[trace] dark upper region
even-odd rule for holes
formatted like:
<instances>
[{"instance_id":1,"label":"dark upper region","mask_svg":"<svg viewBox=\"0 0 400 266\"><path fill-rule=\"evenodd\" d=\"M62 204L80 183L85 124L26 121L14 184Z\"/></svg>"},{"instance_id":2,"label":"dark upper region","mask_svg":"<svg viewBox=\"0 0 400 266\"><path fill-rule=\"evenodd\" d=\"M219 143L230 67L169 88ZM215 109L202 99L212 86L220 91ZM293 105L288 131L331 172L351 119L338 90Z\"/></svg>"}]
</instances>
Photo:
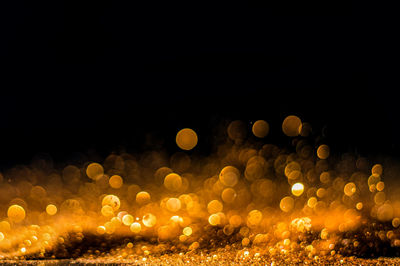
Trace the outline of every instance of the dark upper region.
<instances>
[{"instance_id":1,"label":"dark upper region","mask_svg":"<svg viewBox=\"0 0 400 266\"><path fill-rule=\"evenodd\" d=\"M157 9L118 2L60 2L38 3L11 1L6 8L0 8L3 31L0 54L4 69L1 81L2 92L0 108L0 166L27 161L37 152L48 152L62 159L72 152L93 148L105 154L121 145L137 151L147 149L146 140L159 137L171 152L177 149L172 139L181 127L191 127L199 133L200 140L198 149L205 153L210 150L205 147L212 143L214 129L228 120L241 119L248 123L261 118L271 123L271 133L267 141L286 144L290 142L280 131L281 122L288 114L295 114L312 124L318 135L324 127L327 142L338 151L356 150L365 153L395 153L399 147L396 98L390 91L389 58L393 58L391 42L385 42L389 27L379 29L381 37L364 39L363 35L372 31L368 21L363 21L351 6L299 3L286 7L252 2L247 6L211 7L175 6L169 3ZM145 137L150 131L152 138Z\"/></svg>"}]
</instances>

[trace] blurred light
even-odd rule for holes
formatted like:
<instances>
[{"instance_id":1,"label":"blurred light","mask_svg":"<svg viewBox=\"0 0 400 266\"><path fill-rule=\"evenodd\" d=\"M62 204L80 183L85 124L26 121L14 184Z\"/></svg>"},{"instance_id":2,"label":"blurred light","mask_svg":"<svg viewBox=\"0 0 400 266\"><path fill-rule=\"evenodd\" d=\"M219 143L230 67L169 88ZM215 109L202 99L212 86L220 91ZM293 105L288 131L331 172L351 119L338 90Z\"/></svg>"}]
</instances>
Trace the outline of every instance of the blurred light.
<instances>
[{"instance_id":1,"label":"blurred light","mask_svg":"<svg viewBox=\"0 0 400 266\"><path fill-rule=\"evenodd\" d=\"M293 115L289 115L291 116L286 117L283 122L282 125L282 129L285 135L289 136L290 137L294 137L299 135L301 131L302 126L302 122L299 117Z\"/></svg>"},{"instance_id":2,"label":"blurred light","mask_svg":"<svg viewBox=\"0 0 400 266\"><path fill-rule=\"evenodd\" d=\"M233 203L237 196L236 191L232 188L227 188L225 189L224 189L221 195L222 200L227 203Z\"/></svg>"},{"instance_id":3,"label":"blurred light","mask_svg":"<svg viewBox=\"0 0 400 266\"><path fill-rule=\"evenodd\" d=\"M292 197L288 196L286 197L284 197L280 202L280 209L285 212L289 212L293 209L294 205L294 199Z\"/></svg>"},{"instance_id":4,"label":"blurred light","mask_svg":"<svg viewBox=\"0 0 400 266\"><path fill-rule=\"evenodd\" d=\"M134 221L134 219L132 215L128 214L124 215L122 219L122 223L127 226L130 226Z\"/></svg>"},{"instance_id":5,"label":"blurred light","mask_svg":"<svg viewBox=\"0 0 400 266\"><path fill-rule=\"evenodd\" d=\"M154 214L148 213L144 215L142 220L143 224L147 227L153 227L156 223L157 221L156 216L152 215Z\"/></svg>"},{"instance_id":6,"label":"blurred light","mask_svg":"<svg viewBox=\"0 0 400 266\"><path fill-rule=\"evenodd\" d=\"M117 211L120 207L120 201L118 197L114 195L108 195L104 197L102 201L102 206L103 206L107 205L112 207L113 211Z\"/></svg>"},{"instance_id":7,"label":"blurred light","mask_svg":"<svg viewBox=\"0 0 400 266\"><path fill-rule=\"evenodd\" d=\"M47 214L51 215L55 215L57 212L57 207L55 205L51 204L49 204L48 206L47 204L46 210Z\"/></svg>"},{"instance_id":8,"label":"blurred light","mask_svg":"<svg viewBox=\"0 0 400 266\"><path fill-rule=\"evenodd\" d=\"M225 166L221 171L219 175L219 179L223 185L230 187L234 187L237 184L240 174L237 168L236 168L232 166Z\"/></svg>"},{"instance_id":9,"label":"blurred light","mask_svg":"<svg viewBox=\"0 0 400 266\"><path fill-rule=\"evenodd\" d=\"M252 129L252 131L255 136L259 138L263 138L267 136L269 132L269 125L266 121L262 120L258 120L253 124Z\"/></svg>"},{"instance_id":10,"label":"blurred light","mask_svg":"<svg viewBox=\"0 0 400 266\"><path fill-rule=\"evenodd\" d=\"M131 231L136 234L140 233L141 229L141 224L137 222L135 222L131 224L130 227L130 231Z\"/></svg>"},{"instance_id":11,"label":"blurred light","mask_svg":"<svg viewBox=\"0 0 400 266\"><path fill-rule=\"evenodd\" d=\"M292 186L291 190L293 195L298 196L299 196L303 193L304 189L304 185L301 183L296 183Z\"/></svg>"},{"instance_id":12,"label":"blurred light","mask_svg":"<svg viewBox=\"0 0 400 266\"><path fill-rule=\"evenodd\" d=\"M12 221L17 223L20 222L25 219L25 209L18 205L11 205L8 209L7 214L8 218Z\"/></svg>"},{"instance_id":13,"label":"blurred light","mask_svg":"<svg viewBox=\"0 0 400 266\"><path fill-rule=\"evenodd\" d=\"M183 234L187 236L193 235L192 234L192 228L190 227L185 227L183 230Z\"/></svg>"},{"instance_id":14,"label":"blurred light","mask_svg":"<svg viewBox=\"0 0 400 266\"><path fill-rule=\"evenodd\" d=\"M198 139L196 132L189 128L184 128L177 133L176 138L176 143L178 146L180 148L184 150L190 150L194 148L197 145Z\"/></svg>"},{"instance_id":15,"label":"blurred light","mask_svg":"<svg viewBox=\"0 0 400 266\"><path fill-rule=\"evenodd\" d=\"M352 182L350 182L346 184L344 188L344 191L345 195L350 196L352 196L356 191L356 185Z\"/></svg>"},{"instance_id":16,"label":"blurred light","mask_svg":"<svg viewBox=\"0 0 400 266\"><path fill-rule=\"evenodd\" d=\"M145 191L142 191L136 194L136 202L140 205L146 204L146 203L150 202L151 198L150 194L149 193Z\"/></svg>"},{"instance_id":17,"label":"blurred light","mask_svg":"<svg viewBox=\"0 0 400 266\"><path fill-rule=\"evenodd\" d=\"M167 175L164 180L164 185L168 190L173 191L179 191L182 185L182 179L178 174L174 173L171 173Z\"/></svg>"},{"instance_id":18,"label":"blurred light","mask_svg":"<svg viewBox=\"0 0 400 266\"><path fill-rule=\"evenodd\" d=\"M207 209L210 214L217 213L217 212L221 212L223 208L223 204L219 201L217 200L213 200L209 202L207 206Z\"/></svg>"},{"instance_id":19,"label":"blurred light","mask_svg":"<svg viewBox=\"0 0 400 266\"><path fill-rule=\"evenodd\" d=\"M180 210L181 208L181 201L177 198L169 198L166 203L166 206L168 210L172 212L176 212Z\"/></svg>"},{"instance_id":20,"label":"blurred light","mask_svg":"<svg viewBox=\"0 0 400 266\"><path fill-rule=\"evenodd\" d=\"M324 145L320 145L317 150L317 154L318 158L323 159L327 159L329 157L330 153L330 149L328 145L322 144Z\"/></svg>"},{"instance_id":21,"label":"blurred light","mask_svg":"<svg viewBox=\"0 0 400 266\"><path fill-rule=\"evenodd\" d=\"M113 188L117 189L121 187L123 184L123 180L121 176L117 175L114 175L110 177L109 181L109 185Z\"/></svg>"},{"instance_id":22,"label":"blurred light","mask_svg":"<svg viewBox=\"0 0 400 266\"><path fill-rule=\"evenodd\" d=\"M92 163L87 166L86 173L88 177L94 180L97 180L101 178L104 174L104 170L102 166L103 165L101 165L97 163Z\"/></svg>"}]
</instances>

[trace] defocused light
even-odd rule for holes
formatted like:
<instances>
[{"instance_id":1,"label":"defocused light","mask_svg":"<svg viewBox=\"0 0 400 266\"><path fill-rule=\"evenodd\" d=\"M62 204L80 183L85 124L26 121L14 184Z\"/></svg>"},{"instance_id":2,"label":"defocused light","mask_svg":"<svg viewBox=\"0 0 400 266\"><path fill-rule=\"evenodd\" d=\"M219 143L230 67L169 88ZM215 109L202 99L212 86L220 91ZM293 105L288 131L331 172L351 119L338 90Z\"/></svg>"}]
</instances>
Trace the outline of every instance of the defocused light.
<instances>
[{"instance_id":1,"label":"defocused light","mask_svg":"<svg viewBox=\"0 0 400 266\"><path fill-rule=\"evenodd\" d=\"M150 202L151 197L149 193L145 191L142 191L136 194L136 202L140 205L146 204L146 203Z\"/></svg>"},{"instance_id":2,"label":"defocused light","mask_svg":"<svg viewBox=\"0 0 400 266\"><path fill-rule=\"evenodd\" d=\"M87 166L86 173L88 177L94 180L97 180L101 178L104 174L104 170L102 166L103 165L101 165L97 163L92 163Z\"/></svg>"},{"instance_id":3,"label":"defocused light","mask_svg":"<svg viewBox=\"0 0 400 266\"><path fill-rule=\"evenodd\" d=\"M107 206L111 206L114 211L117 211L119 209L120 205L120 201L118 197L114 195L108 195L104 197L102 201L102 206L109 205Z\"/></svg>"},{"instance_id":4,"label":"defocused light","mask_svg":"<svg viewBox=\"0 0 400 266\"><path fill-rule=\"evenodd\" d=\"M236 191L232 188L227 188L225 189L224 189L221 195L222 200L227 203L233 203L237 196Z\"/></svg>"},{"instance_id":5,"label":"defocused light","mask_svg":"<svg viewBox=\"0 0 400 266\"><path fill-rule=\"evenodd\" d=\"M124 215L122 219L122 223L127 226L130 226L134 221L134 219L132 215L128 214Z\"/></svg>"},{"instance_id":6,"label":"defocused light","mask_svg":"<svg viewBox=\"0 0 400 266\"><path fill-rule=\"evenodd\" d=\"M371 172L374 176L375 175L381 176L383 172L383 168L381 164L376 164L372 167Z\"/></svg>"},{"instance_id":7,"label":"defocused light","mask_svg":"<svg viewBox=\"0 0 400 266\"><path fill-rule=\"evenodd\" d=\"M48 206L47 204L46 210L47 214L51 215L55 215L57 212L57 207L55 205L51 204L49 204Z\"/></svg>"},{"instance_id":8,"label":"defocused light","mask_svg":"<svg viewBox=\"0 0 400 266\"><path fill-rule=\"evenodd\" d=\"M176 212L180 210L181 208L181 201L177 198L169 198L166 203L166 206L168 210L172 212Z\"/></svg>"},{"instance_id":9,"label":"defocused light","mask_svg":"<svg viewBox=\"0 0 400 266\"><path fill-rule=\"evenodd\" d=\"M227 129L227 132L230 139L235 141L239 141L244 140L247 134L245 133L247 132L245 124L241 121L239 120L235 120L230 123Z\"/></svg>"},{"instance_id":10,"label":"defocused light","mask_svg":"<svg viewBox=\"0 0 400 266\"><path fill-rule=\"evenodd\" d=\"M194 148L197 145L198 139L196 132L189 128L184 128L177 133L176 138L176 143L178 146L180 148L184 150L190 150Z\"/></svg>"},{"instance_id":11,"label":"defocused light","mask_svg":"<svg viewBox=\"0 0 400 266\"><path fill-rule=\"evenodd\" d=\"M18 222L16 223L23 221L25 217L25 209L18 205L11 205L8 209L7 213L8 217L11 221Z\"/></svg>"},{"instance_id":12,"label":"defocused light","mask_svg":"<svg viewBox=\"0 0 400 266\"><path fill-rule=\"evenodd\" d=\"M106 232L106 228L103 226L98 226L96 230L97 233L101 235L105 233Z\"/></svg>"},{"instance_id":13,"label":"defocused light","mask_svg":"<svg viewBox=\"0 0 400 266\"><path fill-rule=\"evenodd\" d=\"M121 187L123 184L123 180L121 176L117 175L114 175L110 177L109 181L109 185L113 188L117 189Z\"/></svg>"},{"instance_id":14,"label":"defocused light","mask_svg":"<svg viewBox=\"0 0 400 266\"><path fill-rule=\"evenodd\" d=\"M250 211L247 217L248 226L256 226L261 222L262 218L262 213L258 210L253 210L251 211Z\"/></svg>"},{"instance_id":15,"label":"defocused light","mask_svg":"<svg viewBox=\"0 0 400 266\"><path fill-rule=\"evenodd\" d=\"M356 185L352 182L350 182L346 184L344 188L344 193L348 196L352 196L356 191Z\"/></svg>"},{"instance_id":16,"label":"defocused light","mask_svg":"<svg viewBox=\"0 0 400 266\"><path fill-rule=\"evenodd\" d=\"M142 220L143 224L147 227L153 227L156 223L157 221L156 216L150 213L148 213L144 215Z\"/></svg>"},{"instance_id":17,"label":"defocused light","mask_svg":"<svg viewBox=\"0 0 400 266\"><path fill-rule=\"evenodd\" d=\"M290 137L294 137L299 135L301 131L302 123L302 122L299 117L293 115L289 115L291 116L286 117L283 122L282 125L282 129L285 135L289 136Z\"/></svg>"},{"instance_id":18,"label":"defocused light","mask_svg":"<svg viewBox=\"0 0 400 266\"><path fill-rule=\"evenodd\" d=\"M182 185L182 179L178 174L174 173L171 173L167 175L164 180L164 185L168 190L173 191L179 191Z\"/></svg>"},{"instance_id":19,"label":"defocused light","mask_svg":"<svg viewBox=\"0 0 400 266\"><path fill-rule=\"evenodd\" d=\"M219 179L223 185L231 187L235 186L237 184L240 174L237 168L236 168L232 166L225 166L221 171L219 177Z\"/></svg>"},{"instance_id":20,"label":"defocused light","mask_svg":"<svg viewBox=\"0 0 400 266\"><path fill-rule=\"evenodd\" d=\"M320 145L317 150L317 154L318 158L323 159L327 159L329 157L330 153L330 149L328 145L322 144L324 145Z\"/></svg>"},{"instance_id":21,"label":"defocused light","mask_svg":"<svg viewBox=\"0 0 400 266\"><path fill-rule=\"evenodd\" d=\"M112 207L108 205L104 205L103 207L102 205L101 211L102 215L106 217L110 217L114 215L114 212Z\"/></svg>"},{"instance_id":22,"label":"defocused light","mask_svg":"<svg viewBox=\"0 0 400 266\"><path fill-rule=\"evenodd\" d=\"M289 212L293 209L294 205L294 199L292 197L288 196L286 197L284 197L280 202L280 209L285 212Z\"/></svg>"},{"instance_id":23,"label":"defocused light","mask_svg":"<svg viewBox=\"0 0 400 266\"><path fill-rule=\"evenodd\" d=\"M376 189L379 191L383 191L385 187L385 186L384 182L381 181L376 184Z\"/></svg>"},{"instance_id":24,"label":"defocused light","mask_svg":"<svg viewBox=\"0 0 400 266\"><path fill-rule=\"evenodd\" d=\"M221 212L223 208L223 204L219 201L217 200L213 200L209 202L207 206L207 209L210 214L217 213L217 212Z\"/></svg>"},{"instance_id":25,"label":"defocused light","mask_svg":"<svg viewBox=\"0 0 400 266\"><path fill-rule=\"evenodd\" d=\"M266 121L262 120L258 120L253 124L252 129L252 131L255 136L259 138L263 138L267 136L269 132L269 125Z\"/></svg>"},{"instance_id":26,"label":"defocused light","mask_svg":"<svg viewBox=\"0 0 400 266\"><path fill-rule=\"evenodd\" d=\"M141 229L141 224L137 222L135 222L130 225L130 229L133 233L137 234L140 233Z\"/></svg>"},{"instance_id":27,"label":"defocused light","mask_svg":"<svg viewBox=\"0 0 400 266\"><path fill-rule=\"evenodd\" d=\"M183 230L183 234L187 236L190 236L192 233L192 228L190 227L185 227Z\"/></svg>"},{"instance_id":28,"label":"defocused light","mask_svg":"<svg viewBox=\"0 0 400 266\"><path fill-rule=\"evenodd\" d=\"M211 214L209 217L208 222L209 220L210 225L216 226L216 225L220 224L220 220L221 220L220 216L217 214Z\"/></svg>"},{"instance_id":29,"label":"defocused light","mask_svg":"<svg viewBox=\"0 0 400 266\"><path fill-rule=\"evenodd\" d=\"M299 196L303 193L304 189L304 185L301 183L296 183L292 186L291 190L293 195L298 196Z\"/></svg>"}]
</instances>

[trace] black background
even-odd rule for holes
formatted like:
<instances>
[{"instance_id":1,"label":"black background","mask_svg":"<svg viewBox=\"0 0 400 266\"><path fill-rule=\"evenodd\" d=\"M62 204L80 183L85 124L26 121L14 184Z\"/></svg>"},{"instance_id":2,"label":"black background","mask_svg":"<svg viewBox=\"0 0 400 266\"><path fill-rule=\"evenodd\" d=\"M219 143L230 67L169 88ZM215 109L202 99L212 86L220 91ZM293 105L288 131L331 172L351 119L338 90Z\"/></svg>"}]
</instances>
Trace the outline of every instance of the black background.
<instances>
[{"instance_id":1,"label":"black background","mask_svg":"<svg viewBox=\"0 0 400 266\"><path fill-rule=\"evenodd\" d=\"M61 162L75 152L86 152L91 149L104 154L123 147L138 152L154 147L153 139L162 138L166 147L172 152L176 149L174 141L175 132L184 127L191 127L198 132L200 141L198 149L207 153L214 130L220 124L233 119L241 119L247 123L260 119L266 119L271 125L271 133L267 142L287 142L280 129L282 120L288 115L295 114L312 124L315 132L323 133L335 153L354 151L362 155L381 154L396 156L400 146L398 134L399 115L396 76L398 58L394 18L388 13L390 9L352 2L340 3L303 2L275 4L248 2L241 5L229 4L159 3L135 4L118 1L13 1L2 1L0 9L1 28L0 57L2 67L0 85L0 166L5 167L28 162L36 153L47 152Z\"/></svg>"}]
</instances>

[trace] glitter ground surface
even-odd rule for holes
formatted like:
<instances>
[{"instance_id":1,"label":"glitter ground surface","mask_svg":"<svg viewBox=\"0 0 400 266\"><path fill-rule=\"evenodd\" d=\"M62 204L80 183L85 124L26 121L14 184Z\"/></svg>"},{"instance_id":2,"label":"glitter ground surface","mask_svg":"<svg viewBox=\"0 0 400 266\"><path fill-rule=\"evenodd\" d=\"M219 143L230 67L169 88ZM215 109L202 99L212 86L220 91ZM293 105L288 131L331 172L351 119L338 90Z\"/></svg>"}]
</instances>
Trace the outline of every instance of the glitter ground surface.
<instances>
[{"instance_id":1,"label":"glitter ground surface","mask_svg":"<svg viewBox=\"0 0 400 266\"><path fill-rule=\"evenodd\" d=\"M389 162L371 162L366 158L353 154L331 155L331 148L312 131L312 127L295 116L288 116L281 125L289 143L283 148L268 142L269 123L260 120L249 126L241 121L231 121L217 138L217 146L209 156L199 156L195 151L200 140L194 130L185 128L177 132L175 143L182 150L171 155L161 150L146 152L142 154L114 153L104 159L81 158L77 163L60 166L54 165L49 157L36 158L31 165L15 167L0 174L0 206L2 215L0 223L0 263L7 264L21 263L38 265L59 264L142 264L146 265L185 264L260 264L284 265L293 264L396 264L400 255L400 187L396 181L399 171Z\"/></svg>"},{"instance_id":2,"label":"glitter ground surface","mask_svg":"<svg viewBox=\"0 0 400 266\"><path fill-rule=\"evenodd\" d=\"M329 256L323 256L311 259L306 257L302 257L294 254L278 255L273 256L260 253L260 249L254 249L232 250L220 249L213 251L201 251L185 253L175 253L156 256L133 256L128 258L102 257L90 259L83 258L75 259L43 260L27 260L23 261L17 260L6 260L2 262L2 265L96 265L244 265L328 265L399 265L400 259L383 257L374 259L366 259L354 257L344 257L339 255Z\"/></svg>"}]
</instances>

